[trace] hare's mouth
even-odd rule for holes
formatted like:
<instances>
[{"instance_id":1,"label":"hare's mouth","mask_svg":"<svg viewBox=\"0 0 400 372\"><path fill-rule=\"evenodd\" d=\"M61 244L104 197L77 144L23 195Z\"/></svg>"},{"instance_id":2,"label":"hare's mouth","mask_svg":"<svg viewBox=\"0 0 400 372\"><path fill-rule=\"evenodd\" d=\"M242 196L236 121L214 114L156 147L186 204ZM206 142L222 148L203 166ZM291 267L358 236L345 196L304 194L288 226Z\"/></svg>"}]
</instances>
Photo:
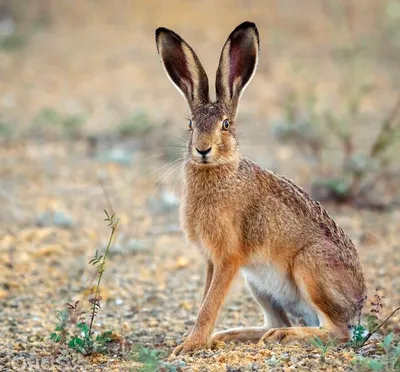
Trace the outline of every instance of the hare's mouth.
<instances>
[{"instance_id":1,"label":"hare's mouth","mask_svg":"<svg viewBox=\"0 0 400 372\"><path fill-rule=\"evenodd\" d=\"M196 165L201 167L213 165L213 159L209 157L202 158L194 157L193 159L192 157L192 162Z\"/></svg>"},{"instance_id":2,"label":"hare's mouth","mask_svg":"<svg viewBox=\"0 0 400 372\"><path fill-rule=\"evenodd\" d=\"M195 163L201 166L208 165L210 165L212 162L212 160L208 158L203 158L205 159L197 159L196 158Z\"/></svg>"}]
</instances>

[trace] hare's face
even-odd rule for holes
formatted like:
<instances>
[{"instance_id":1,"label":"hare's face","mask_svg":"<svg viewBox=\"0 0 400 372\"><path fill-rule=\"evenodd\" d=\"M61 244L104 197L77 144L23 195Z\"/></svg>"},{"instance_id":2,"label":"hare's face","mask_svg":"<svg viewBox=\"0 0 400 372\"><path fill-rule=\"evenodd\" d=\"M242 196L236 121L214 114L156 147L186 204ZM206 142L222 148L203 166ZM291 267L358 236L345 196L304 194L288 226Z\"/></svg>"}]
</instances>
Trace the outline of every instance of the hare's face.
<instances>
[{"instance_id":1,"label":"hare's face","mask_svg":"<svg viewBox=\"0 0 400 372\"><path fill-rule=\"evenodd\" d=\"M234 125L241 95L255 73L258 60L259 46L258 32L254 23L244 22L233 30L226 42L222 50L216 76L216 102L210 103L208 78L205 71L193 49L176 33L165 28L157 28L156 33L156 42L158 51L167 74L172 82L186 99L189 105L192 115L190 122L190 135L188 143L188 155L193 163L200 165L222 165L234 161L238 158L237 142L235 138Z\"/></svg>"},{"instance_id":2,"label":"hare's face","mask_svg":"<svg viewBox=\"0 0 400 372\"><path fill-rule=\"evenodd\" d=\"M238 155L237 145L234 130L234 125L230 119L228 112L222 103L217 102L207 104L196 110L189 122L189 126L190 136L188 142L188 150L190 157L193 162L202 166L207 165L219 165L228 163L235 160Z\"/></svg>"}]
</instances>

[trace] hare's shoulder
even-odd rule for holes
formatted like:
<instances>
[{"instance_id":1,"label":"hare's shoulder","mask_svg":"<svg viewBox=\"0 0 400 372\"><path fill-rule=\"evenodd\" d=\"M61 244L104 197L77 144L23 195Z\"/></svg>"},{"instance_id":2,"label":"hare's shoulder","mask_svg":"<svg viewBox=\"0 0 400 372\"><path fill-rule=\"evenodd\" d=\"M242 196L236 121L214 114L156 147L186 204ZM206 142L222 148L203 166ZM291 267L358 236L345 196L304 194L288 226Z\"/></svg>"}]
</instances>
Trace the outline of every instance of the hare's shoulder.
<instances>
[{"instance_id":1,"label":"hare's shoulder","mask_svg":"<svg viewBox=\"0 0 400 372\"><path fill-rule=\"evenodd\" d=\"M328 213L319 202L311 198L307 192L287 177L280 175L268 170L264 170L252 162L248 161L247 165L250 165L254 172L258 173L262 178L266 180L268 191L276 195L283 204L301 218L306 218L312 221L322 232L326 237L339 246L346 246L352 249L354 248L353 243L343 230Z\"/></svg>"}]
</instances>

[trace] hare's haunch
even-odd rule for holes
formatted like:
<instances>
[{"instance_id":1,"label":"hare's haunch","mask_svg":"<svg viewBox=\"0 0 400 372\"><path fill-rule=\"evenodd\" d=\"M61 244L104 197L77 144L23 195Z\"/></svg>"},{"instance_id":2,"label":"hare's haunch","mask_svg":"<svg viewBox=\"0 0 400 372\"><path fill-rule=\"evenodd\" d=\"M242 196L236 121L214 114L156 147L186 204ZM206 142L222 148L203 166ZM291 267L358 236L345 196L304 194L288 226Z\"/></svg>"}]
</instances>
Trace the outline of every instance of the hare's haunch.
<instances>
[{"instance_id":1,"label":"hare's haunch","mask_svg":"<svg viewBox=\"0 0 400 372\"><path fill-rule=\"evenodd\" d=\"M349 339L348 325L356 314L364 298L365 284L357 253L352 242L318 202L311 199L306 192L286 178L263 169L240 155L235 135L238 104L242 93L254 75L259 56L259 35L254 23L244 22L231 33L222 50L216 77L216 102L210 102L208 78L195 52L178 34L165 28L156 29L156 42L159 55L169 78L186 99L191 110L190 131L185 156L183 202L181 208L181 225L189 241L200 248L207 260L207 274L203 299L195 325L184 343L174 350L174 354L192 351L210 346L213 341L269 341L286 342L308 339L317 336L323 339L330 337L342 341ZM263 327L238 328L212 334L216 318L233 279L238 271L242 272L254 297L264 312L265 322ZM304 317L306 327L292 327L286 313L288 311Z\"/></svg>"}]
</instances>

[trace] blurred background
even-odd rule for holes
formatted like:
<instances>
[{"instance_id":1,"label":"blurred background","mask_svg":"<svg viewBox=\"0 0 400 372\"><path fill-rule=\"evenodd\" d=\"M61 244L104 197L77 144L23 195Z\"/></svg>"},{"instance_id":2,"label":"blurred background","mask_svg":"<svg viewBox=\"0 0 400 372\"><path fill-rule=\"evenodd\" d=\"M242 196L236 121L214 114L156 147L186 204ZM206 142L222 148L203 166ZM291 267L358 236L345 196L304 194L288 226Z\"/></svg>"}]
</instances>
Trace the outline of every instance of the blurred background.
<instances>
[{"instance_id":1,"label":"blurred background","mask_svg":"<svg viewBox=\"0 0 400 372\"><path fill-rule=\"evenodd\" d=\"M324 204L354 241L361 255L371 299L377 286L385 296L383 315L400 303L400 168L399 164L400 78L400 2L396 0L225 0L217 2L208 0L137 1L119 0L0 0L0 304L0 347L14 357L24 350L26 363L53 349L48 336L54 325L54 310L63 307L64 303L79 300L86 305L93 286L93 268L87 264L94 252L105 248L109 234L102 209L114 211L121 220L104 278L101 310L96 320L98 329L114 329L129 344L138 342L169 350L191 329L200 300L204 267L198 251L186 245L177 223L180 198L182 147L186 139L188 109L185 101L168 80L160 64L154 41L154 30L161 25L175 30L195 49L209 76L212 94L220 51L231 30L246 19L257 23L262 44L258 71L242 98L237 127L242 153L264 167L288 176ZM223 311L218 328L260 324L263 318L239 278ZM385 327L399 332L399 316L391 319ZM123 370L124 357L114 362ZM202 364L201 358L186 363ZM85 368L92 362L79 360Z\"/></svg>"}]
</instances>

